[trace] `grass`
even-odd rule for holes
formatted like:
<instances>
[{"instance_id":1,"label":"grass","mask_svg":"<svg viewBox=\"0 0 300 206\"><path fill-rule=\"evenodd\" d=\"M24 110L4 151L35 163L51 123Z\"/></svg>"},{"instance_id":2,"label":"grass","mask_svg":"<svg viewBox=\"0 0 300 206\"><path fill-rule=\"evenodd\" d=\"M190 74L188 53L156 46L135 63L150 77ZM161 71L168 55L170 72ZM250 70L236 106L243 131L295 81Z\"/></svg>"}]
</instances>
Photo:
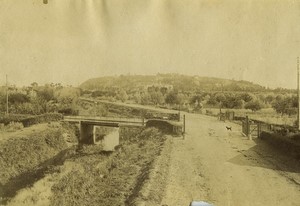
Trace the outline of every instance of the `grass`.
<instances>
[{"instance_id":1,"label":"grass","mask_svg":"<svg viewBox=\"0 0 300 206\"><path fill-rule=\"evenodd\" d=\"M159 153L162 145L165 139L161 133L156 129L152 128L147 128L137 135L132 135L128 130L125 138L118 150L110 155L102 152L100 146L98 151L95 151L95 146L90 146L94 153L89 152L89 146L85 147L81 153L75 156L71 161L75 162L78 165L73 169L56 184L52 188L53 194L51 201L51 205L90 205L104 206L111 205L130 205L139 191L143 181L148 178L148 168Z\"/></svg>"},{"instance_id":2,"label":"grass","mask_svg":"<svg viewBox=\"0 0 300 206\"><path fill-rule=\"evenodd\" d=\"M29 136L19 137L12 137L5 141L0 141L0 197L6 201L7 197L12 197L17 190L20 189L30 182L30 178L38 175L39 171L43 171L42 167L46 167L48 161L68 147L64 138L64 133L69 133L75 138L74 131L59 125L58 127L47 127L47 129L42 132L34 133Z\"/></svg>"}]
</instances>

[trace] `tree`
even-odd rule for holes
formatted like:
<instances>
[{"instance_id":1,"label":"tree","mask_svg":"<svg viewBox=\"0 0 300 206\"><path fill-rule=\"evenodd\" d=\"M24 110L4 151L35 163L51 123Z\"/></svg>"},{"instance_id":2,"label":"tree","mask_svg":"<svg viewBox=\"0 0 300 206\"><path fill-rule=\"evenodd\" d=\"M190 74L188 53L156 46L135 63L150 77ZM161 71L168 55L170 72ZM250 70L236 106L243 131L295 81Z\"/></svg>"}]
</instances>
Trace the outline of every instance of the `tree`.
<instances>
[{"instance_id":1,"label":"tree","mask_svg":"<svg viewBox=\"0 0 300 206\"><path fill-rule=\"evenodd\" d=\"M178 94L174 92L171 92L167 94L166 97L165 102L169 104L179 104L180 100L179 102Z\"/></svg>"},{"instance_id":2,"label":"tree","mask_svg":"<svg viewBox=\"0 0 300 206\"><path fill-rule=\"evenodd\" d=\"M155 92L151 92L150 94L151 98L151 100L155 105L160 105L164 103L164 98L161 92L159 91Z\"/></svg>"},{"instance_id":3,"label":"tree","mask_svg":"<svg viewBox=\"0 0 300 206\"><path fill-rule=\"evenodd\" d=\"M117 97L117 99L122 100L120 101L125 102L128 98L128 96L125 90L121 89L118 94Z\"/></svg>"},{"instance_id":4,"label":"tree","mask_svg":"<svg viewBox=\"0 0 300 206\"><path fill-rule=\"evenodd\" d=\"M277 113L286 114L290 116L290 115L295 114L297 113L298 101L296 96L292 96L290 97L284 97L276 98L273 103L273 107Z\"/></svg>"},{"instance_id":5,"label":"tree","mask_svg":"<svg viewBox=\"0 0 300 206\"><path fill-rule=\"evenodd\" d=\"M144 92L141 96L141 104L146 105L151 103L151 97L148 93L147 91L145 94Z\"/></svg>"},{"instance_id":6,"label":"tree","mask_svg":"<svg viewBox=\"0 0 300 206\"><path fill-rule=\"evenodd\" d=\"M262 103L258 100L252 100L248 102L245 104L245 109L249 109L255 112L256 111L260 110L261 108L262 110Z\"/></svg>"},{"instance_id":7,"label":"tree","mask_svg":"<svg viewBox=\"0 0 300 206\"><path fill-rule=\"evenodd\" d=\"M20 104L24 103L29 102L30 99L29 98L27 95L20 93L12 93L10 94L9 95L9 100L10 104Z\"/></svg>"},{"instance_id":8,"label":"tree","mask_svg":"<svg viewBox=\"0 0 300 206\"><path fill-rule=\"evenodd\" d=\"M256 96L254 94L250 93L242 93L240 96L240 98L246 102L246 103L256 99Z\"/></svg>"},{"instance_id":9,"label":"tree","mask_svg":"<svg viewBox=\"0 0 300 206\"><path fill-rule=\"evenodd\" d=\"M33 82L32 84L31 82L31 86L34 88L38 87L38 83L37 82Z\"/></svg>"},{"instance_id":10,"label":"tree","mask_svg":"<svg viewBox=\"0 0 300 206\"><path fill-rule=\"evenodd\" d=\"M266 99L265 99L267 103L272 103L274 99L274 95L270 94L268 95L267 95Z\"/></svg>"},{"instance_id":11,"label":"tree","mask_svg":"<svg viewBox=\"0 0 300 206\"><path fill-rule=\"evenodd\" d=\"M230 94L226 94L226 98L223 103L223 105L225 108L229 108L231 109L236 108L238 109L243 108L244 100L241 99L237 96L232 93L228 93Z\"/></svg>"},{"instance_id":12,"label":"tree","mask_svg":"<svg viewBox=\"0 0 300 206\"><path fill-rule=\"evenodd\" d=\"M133 100L136 102L134 103L140 104L141 102L141 96L139 92L136 92L133 97Z\"/></svg>"},{"instance_id":13,"label":"tree","mask_svg":"<svg viewBox=\"0 0 300 206\"><path fill-rule=\"evenodd\" d=\"M55 99L54 94L54 89L47 86L43 87L43 88L38 90L37 93L38 98L39 98L46 101L47 102L51 100L54 100Z\"/></svg>"},{"instance_id":14,"label":"tree","mask_svg":"<svg viewBox=\"0 0 300 206\"><path fill-rule=\"evenodd\" d=\"M70 104L76 101L80 95L80 90L76 88L68 87L64 87L66 88L62 88L55 92L55 97L58 101L59 103L64 104Z\"/></svg>"},{"instance_id":15,"label":"tree","mask_svg":"<svg viewBox=\"0 0 300 206\"><path fill-rule=\"evenodd\" d=\"M168 89L167 87L161 87L160 90L160 92L164 95L167 93Z\"/></svg>"},{"instance_id":16,"label":"tree","mask_svg":"<svg viewBox=\"0 0 300 206\"><path fill-rule=\"evenodd\" d=\"M212 105L217 105L218 103L214 95L211 95L209 99L207 100L207 104Z\"/></svg>"},{"instance_id":17,"label":"tree","mask_svg":"<svg viewBox=\"0 0 300 206\"><path fill-rule=\"evenodd\" d=\"M222 93L219 93L215 94L215 99L217 102L222 104L222 102L224 102L226 98L224 94Z\"/></svg>"}]
</instances>

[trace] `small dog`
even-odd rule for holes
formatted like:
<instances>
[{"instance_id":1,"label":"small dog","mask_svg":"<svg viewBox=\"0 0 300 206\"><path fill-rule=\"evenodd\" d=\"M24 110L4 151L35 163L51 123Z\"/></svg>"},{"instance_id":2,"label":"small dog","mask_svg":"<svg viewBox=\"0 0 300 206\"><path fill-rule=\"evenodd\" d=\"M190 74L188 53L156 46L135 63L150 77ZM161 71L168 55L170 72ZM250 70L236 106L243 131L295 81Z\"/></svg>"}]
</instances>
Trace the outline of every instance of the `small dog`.
<instances>
[{"instance_id":1,"label":"small dog","mask_svg":"<svg viewBox=\"0 0 300 206\"><path fill-rule=\"evenodd\" d=\"M226 129L232 131L231 126L226 126Z\"/></svg>"}]
</instances>

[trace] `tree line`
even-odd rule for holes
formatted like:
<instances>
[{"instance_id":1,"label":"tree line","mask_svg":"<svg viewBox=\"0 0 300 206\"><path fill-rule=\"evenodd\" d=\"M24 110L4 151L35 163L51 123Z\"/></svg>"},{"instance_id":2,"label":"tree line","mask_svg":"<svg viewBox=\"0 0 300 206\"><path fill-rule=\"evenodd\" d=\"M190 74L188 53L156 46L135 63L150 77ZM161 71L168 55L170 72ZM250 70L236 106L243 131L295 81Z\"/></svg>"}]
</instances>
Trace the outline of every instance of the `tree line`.
<instances>
[{"instance_id":1,"label":"tree line","mask_svg":"<svg viewBox=\"0 0 300 206\"><path fill-rule=\"evenodd\" d=\"M47 84L40 86L34 82L29 86L20 88L14 87L8 87L8 97L9 113L20 114L31 114L35 115L54 112L58 112L62 113L71 114L76 113L76 103L81 94L81 89L69 86L65 87L60 84ZM0 90L0 110L5 112L6 108L6 90L3 86Z\"/></svg>"},{"instance_id":2,"label":"tree line","mask_svg":"<svg viewBox=\"0 0 300 206\"><path fill-rule=\"evenodd\" d=\"M241 109L248 109L254 112L266 108L273 108L277 113L282 114L293 115L297 113L297 96L292 93L287 93L283 92L278 94L274 92L268 92L270 93L262 92L255 93L247 92L234 92L236 91L228 92L209 92L205 91L201 92L191 92L187 91L183 92L173 88L155 86L151 86L146 89L124 90L124 88L107 91L105 90L85 91L86 94L96 98L106 99L112 101L132 102L138 104L162 106L166 106L174 108L179 108L187 110L198 110L205 107L208 108Z\"/></svg>"},{"instance_id":3,"label":"tree line","mask_svg":"<svg viewBox=\"0 0 300 206\"><path fill-rule=\"evenodd\" d=\"M21 114L40 114L52 112L57 112L65 114L76 114L79 108L78 104L78 100L80 96L96 98L112 101L116 101L127 102L146 105L155 105L161 107L165 107L184 110L188 111L193 110L197 111L206 108L242 109L249 109L254 112L266 108L272 108L278 113L282 114L293 115L297 113L298 100L296 94L283 92L278 94L274 92L261 92L259 93L227 91L223 92L195 91L184 91L168 86L153 86L133 88L128 89L116 87L108 87L103 89L91 90L84 89L67 86L63 86L60 84L47 84L40 86L34 82L30 86L21 88L9 87L9 112ZM0 110L4 112L6 109L6 100L5 87L0 88Z\"/></svg>"}]
</instances>

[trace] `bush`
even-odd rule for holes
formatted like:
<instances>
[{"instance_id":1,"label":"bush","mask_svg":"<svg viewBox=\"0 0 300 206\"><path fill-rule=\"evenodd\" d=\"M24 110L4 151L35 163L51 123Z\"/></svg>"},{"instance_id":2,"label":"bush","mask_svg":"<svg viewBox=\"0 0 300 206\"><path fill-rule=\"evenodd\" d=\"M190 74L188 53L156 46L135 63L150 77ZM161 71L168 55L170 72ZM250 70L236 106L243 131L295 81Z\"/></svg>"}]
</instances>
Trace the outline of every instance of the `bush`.
<instances>
[{"instance_id":1,"label":"bush","mask_svg":"<svg viewBox=\"0 0 300 206\"><path fill-rule=\"evenodd\" d=\"M10 132L13 132L24 128L23 124L19 122L11 122L6 126L6 130Z\"/></svg>"},{"instance_id":2,"label":"bush","mask_svg":"<svg viewBox=\"0 0 300 206\"><path fill-rule=\"evenodd\" d=\"M26 115L14 114L10 114L8 115L1 115L0 118L0 123L4 123L2 124L7 125L11 122L23 122L21 121L27 118L32 116L30 115Z\"/></svg>"},{"instance_id":3,"label":"bush","mask_svg":"<svg viewBox=\"0 0 300 206\"><path fill-rule=\"evenodd\" d=\"M45 114L34 116L24 119L21 121L25 127L27 127L36 124L48 122L53 121L58 121L63 119L63 115L58 113L47 113Z\"/></svg>"},{"instance_id":4,"label":"bush","mask_svg":"<svg viewBox=\"0 0 300 206\"><path fill-rule=\"evenodd\" d=\"M262 104L259 100L252 100L248 102L245 104L245 109L249 109L253 111L257 111L262 109L263 105Z\"/></svg>"}]
</instances>

